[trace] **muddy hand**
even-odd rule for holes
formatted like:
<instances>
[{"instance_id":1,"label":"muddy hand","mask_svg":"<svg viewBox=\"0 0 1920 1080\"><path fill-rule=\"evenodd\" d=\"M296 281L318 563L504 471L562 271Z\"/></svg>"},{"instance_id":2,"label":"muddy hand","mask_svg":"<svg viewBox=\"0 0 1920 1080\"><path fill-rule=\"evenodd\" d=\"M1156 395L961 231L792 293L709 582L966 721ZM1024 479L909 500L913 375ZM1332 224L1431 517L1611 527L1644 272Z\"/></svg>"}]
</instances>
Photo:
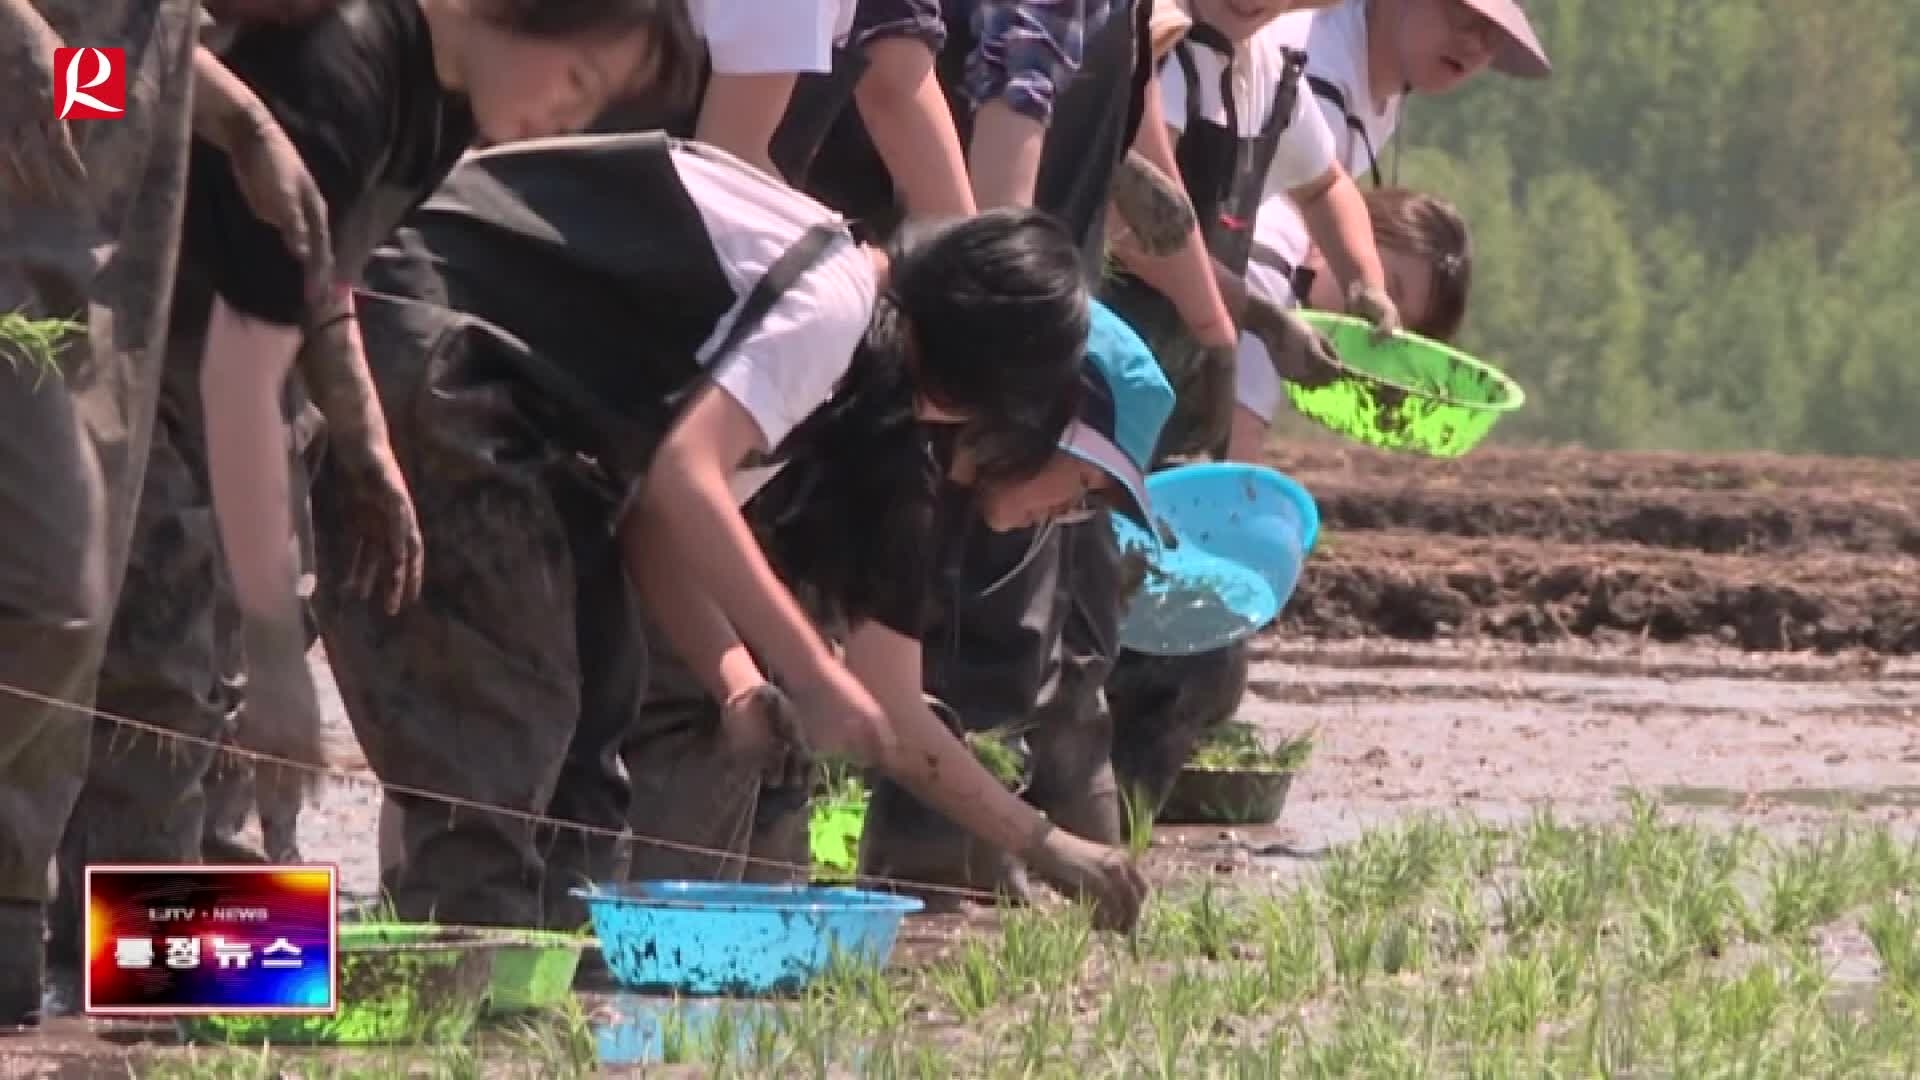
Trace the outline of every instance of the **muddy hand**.
<instances>
[{"instance_id":1,"label":"muddy hand","mask_svg":"<svg viewBox=\"0 0 1920 1080\"><path fill-rule=\"evenodd\" d=\"M235 147L231 158L237 184L256 217L278 229L294 257L304 265L310 293L322 296L333 279L332 244L329 231L327 206L298 152L276 122L263 115Z\"/></svg>"},{"instance_id":2,"label":"muddy hand","mask_svg":"<svg viewBox=\"0 0 1920 1080\"><path fill-rule=\"evenodd\" d=\"M852 757L864 763L872 763L882 743L881 734L886 728L887 720L884 712L869 692L841 665L833 663L809 681L795 683L788 692L807 745L818 753Z\"/></svg>"},{"instance_id":3,"label":"muddy hand","mask_svg":"<svg viewBox=\"0 0 1920 1080\"><path fill-rule=\"evenodd\" d=\"M1181 185L1136 151L1130 150L1115 173L1111 191L1111 201L1115 211L1142 253L1151 256L1168 256L1176 253L1184 247L1196 223L1195 210Z\"/></svg>"},{"instance_id":4,"label":"muddy hand","mask_svg":"<svg viewBox=\"0 0 1920 1080\"><path fill-rule=\"evenodd\" d=\"M262 762L256 769L272 786L285 790L309 790L326 764L321 732L322 720L314 679L305 654L306 632L299 620L281 623L243 616L242 634L247 676L244 702L248 717L248 749L307 768L289 768Z\"/></svg>"},{"instance_id":5,"label":"muddy hand","mask_svg":"<svg viewBox=\"0 0 1920 1080\"><path fill-rule=\"evenodd\" d=\"M56 117L54 52L62 43L31 5L0 0L0 141L0 198L11 204L50 207L77 206L86 193L87 171L75 148L67 123Z\"/></svg>"},{"instance_id":6,"label":"muddy hand","mask_svg":"<svg viewBox=\"0 0 1920 1080\"><path fill-rule=\"evenodd\" d=\"M1099 929L1126 932L1136 926L1150 888L1143 874L1124 851L1080 838L1056 826L1048 830L1042 840L1023 856L1027 863L1044 881L1069 896L1094 902L1094 925Z\"/></svg>"},{"instance_id":7,"label":"muddy hand","mask_svg":"<svg viewBox=\"0 0 1920 1080\"><path fill-rule=\"evenodd\" d=\"M1282 379L1307 388L1326 386L1344 373L1332 345L1294 312L1283 309L1260 297L1250 295L1243 316L1245 330L1259 338L1266 346L1271 360Z\"/></svg>"},{"instance_id":8,"label":"muddy hand","mask_svg":"<svg viewBox=\"0 0 1920 1080\"><path fill-rule=\"evenodd\" d=\"M424 574L424 544L413 503L402 472L389 450L381 449L366 454L344 455L338 464L346 521L355 542L345 586L349 592L369 601L377 599L391 616L419 597Z\"/></svg>"},{"instance_id":9,"label":"muddy hand","mask_svg":"<svg viewBox=\"0 0 1920 1080\"><path fill-rule=\"evenodd\" d=\"M796 707L786 694L772 683L763 682L737 694L722 705L721 728L723 743L728 753L753 765L766 783L777 787L795 785L811 767L812 753L800 725Z\"/></svg>"},{"instance_id":10,"label":"muddy hand","mask_svg":"<svg viewBox=\"0 0 1920 1080\"><path fill-rule=\"evenodd\" d=\"M1372 341L1379 344L1389 340L1403 328L1396 305L1389 294L1382 288L1370 285L1363 281L1356 281L1348 291L1347 303L1348 313L1366 319L1373 327Z\"/></svg>"}]
</instances>

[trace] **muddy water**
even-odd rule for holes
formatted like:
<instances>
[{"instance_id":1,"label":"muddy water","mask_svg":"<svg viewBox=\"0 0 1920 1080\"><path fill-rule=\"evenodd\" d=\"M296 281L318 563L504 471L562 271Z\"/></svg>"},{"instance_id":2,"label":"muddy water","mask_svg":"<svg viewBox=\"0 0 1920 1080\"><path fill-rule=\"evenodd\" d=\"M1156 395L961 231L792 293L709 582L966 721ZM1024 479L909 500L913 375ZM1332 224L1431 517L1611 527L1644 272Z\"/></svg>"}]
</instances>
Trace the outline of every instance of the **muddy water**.
<instances>
[{"instance_id":1,"label":"muddy water","mask_svg":"<svg viewBox=\"0 0 1920 1080\"><path fill-rule=\"evenodd\" d=\"M1275 827L1236 831L1226 840L1216 828L1170 831L1169 846L1204 860L1283 860L1352 838L1364 829L1423 811L1467 812L1509 821L1548 804L1568 818L1619 814L1627 790L1649 792L1681 812L1798 832L1850 813L1913 830L1920 824L1920 663L1770 655L1651 646L1628 649L1323 645L1268 642L1259 648L1243 717L1278 735L1317 728L1318 746ZM366 782L330 784L300 822L302 851L315 860L339 862L343 892L368 893L378 886L374 834L378 791ZM358 754L323 660L315 658L335 757L352 763Z\"/></svg>"},{"instance_id":2,"label":"muddy water","mask_svg":"<svg viewBox=\"0 0 1920 1080\"><path fill-rule=\"evenodd\" d=\"M1318 746L1275 827L1249 830L1184 829L1185 854L1203 859L1260 863L1291 858L1352 838L1364 829L1423 811L1459 812L1510 821L1547 805L1569 819L1605 817L1621 812L1627 792L1644 791L1679 813L1797 833L1849 814L1915 831L1920 803L1920 683L1907 668L1863 670L1844 661L1805 662L1781 676L1745 658L1723 663L1697 650L1638 649L1630 655L1589 651L1394 649L1368 662L1367 649L1320 650L1305 646L1257 660L1242 717L1279 736L1317 728Z\"/></svg>"}]
</instances>

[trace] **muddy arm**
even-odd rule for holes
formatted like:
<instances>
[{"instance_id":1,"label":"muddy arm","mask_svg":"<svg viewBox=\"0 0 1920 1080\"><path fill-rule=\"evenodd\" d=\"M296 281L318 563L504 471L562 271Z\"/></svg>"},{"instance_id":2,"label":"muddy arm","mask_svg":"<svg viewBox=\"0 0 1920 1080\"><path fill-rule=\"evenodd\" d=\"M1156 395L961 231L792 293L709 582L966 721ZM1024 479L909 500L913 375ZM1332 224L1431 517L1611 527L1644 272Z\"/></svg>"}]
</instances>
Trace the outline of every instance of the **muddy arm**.
<instances>
[{"instance_id":1,"label":"muddy arm","mask_svg":"<svg viewBox=\"0 0 1920 1080\"><path fill-rule=\"evenodd\" d=\"M344 464L362 465L391 453L384 413L376 393L362 343L351 290L343 287L313 313L303 344L296 357L296 366L316 407L325 418L329 453L339 455Z\"/></svg>"},{"instance_id":2,"label":"muddy arm","mask_svg":"<svg viewBox=\"0 0 1920 1080\"><path fill-rule=\"evenodd\" d=\"M195 134L230 154L275 122L259 98L203 44L196 49L194 65L192 126Z\"/></svg>"}]
</instances>

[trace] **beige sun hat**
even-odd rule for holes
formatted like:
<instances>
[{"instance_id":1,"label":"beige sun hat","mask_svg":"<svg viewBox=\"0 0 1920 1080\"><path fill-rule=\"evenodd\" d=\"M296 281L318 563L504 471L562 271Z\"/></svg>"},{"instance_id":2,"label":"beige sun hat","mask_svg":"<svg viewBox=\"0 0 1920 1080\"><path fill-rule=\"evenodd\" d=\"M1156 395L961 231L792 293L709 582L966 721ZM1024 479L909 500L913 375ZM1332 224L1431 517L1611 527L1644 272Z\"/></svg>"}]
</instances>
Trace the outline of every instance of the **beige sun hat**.
<instances>
[{"instance_id":1,"label":"beige sun hat","mask_svg":"<svg viewBox=\"0 0 1920 1080\"><path fill-rule=\"evenodd\" d=\"M1548 57L1518 0L1461 0L1497 25L1506 39L1496 51L1490 67L1509 76L1531 79L1543 79L1551 74L1552 68Z\"/></svg>"}]
</instances>

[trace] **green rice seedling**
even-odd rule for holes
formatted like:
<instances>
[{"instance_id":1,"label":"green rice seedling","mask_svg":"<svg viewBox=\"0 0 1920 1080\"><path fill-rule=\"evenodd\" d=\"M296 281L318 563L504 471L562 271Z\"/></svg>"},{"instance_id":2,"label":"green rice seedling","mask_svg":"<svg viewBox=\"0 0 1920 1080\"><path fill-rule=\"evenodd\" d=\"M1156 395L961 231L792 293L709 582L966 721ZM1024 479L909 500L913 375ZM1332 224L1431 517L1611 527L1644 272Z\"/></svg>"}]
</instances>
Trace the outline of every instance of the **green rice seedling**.
<instances>
[{"instance_id":1,"label":"green rice seedling","mask_svg":"<svg viewBox=\"0 0 1920 1080\"><path fill-rule=\"evenodd\" d=\"M1244 937L1241 921L1228 913L1218 901L1214 882L1210 877L1204 884L1190 907L1190 940L1195 951L1210 960L1219 960L1228 954L1230 947Z\"/></svg>"},{"instance_id":2,"label":"green rice seedling","mask_svg":"<svg viewBox=\"0 0 1920 1080\"><path fill-rule=\"evenodd\" d=\"M1763 902L1764 923L1775 936L1802 935L1814 927L1836 919L1853 903L1860 876L1860 859L1853 833L1845 829L1830 830L1811 846L1794 846L1777 852L1768 870L1766 898Z\"/></svg>"},{"instance_id":3,"label":"green rice seedling","mask_svg":"<svg viewBox=\"0 0 1920 1080\"><path fill-rule=\"evenodd\" d=\"M1443 888L1442 901L1448 931L1446 953L1453 959L1465 959L1478 954L1486 947L1488 936L1488 924L1484 905L1477 882L1465 877L1450 879Z\"/></svg>"},{"instance_id":4,"label":"green rice seedling","mask_svg":"<svg viewBox=\"0 0 1920 1080\"><path fill-rule=\"evenodd\" d=\"M1552 1013L1557 999L1556 973L1548 957L1539 951L1503 954L1491 960L1471 989L1466 1019L1471 1042L1475 1045L1493 1042L1505 1036L1530 1033Z\"/></svg>"},{"instance_id":5,"label":"green rice seedling","mask_svg":"<svg viewBox=\"0 0 1920 1080\"><path fill-rule=\"evenodd\" d=\"M1382 931L1382 916L1372 911L1334 913L1328 920L1327 929L1335 976L1347 985L1357 985L1367 977L1374 967Z\"/></svg>"},{"instance_id":6,"label":"green rice seedling","mask_svg":"<svg viewBox=\"0 0 1920 1080\"><path fill-rule=\"evenodd\" d=\"M1109 987L1095 1023L1095 1041L1102 1047L1125 1047L1145 1027L1151 995L1148 987L1143 983L1130 979L1118 979Z\"/></svg>"},{"instance_id":7,"label":"green rice seedling","mask_svg":"<svg viewBox=\"0 0 1920 1080\"><path fill-rule=\"evenodd\" d=\"M1263 907L1260 922L1263 971L1269 994L1274 1000L1291 1003L1304 1000L1320 992L1327 980L1320 945L1319 912L1310 893L1296 891L1283 902L1269 902Z\"/></svg>"},{"instance_id":8,"label":"green rice seedling","mask_svg":"<svg viewBox=\"0 0 1920 1080\"><path fill-rule=\"evenodd\" d=\"M1897 996L1920 997L1920 906L1910 902L1899 904L1889 897L1883 897L1874 903L1865 920L1864 929L1877 957L1885 989Z\"/></svg>"},{"instance_id":9,"label":"green rice seedling","mask_svg":"<svg viewBox=\"0 0 1920 1080\"><path fill-rule=\"evenodd\" d=\"M1430 1072L1414 1033L1420 1029L1402 1009L1354 1009L1342 1013L1333 1030L1323 1038L1308 1040L1299 1050L1297 1075L1310 1080L1344 1080L1354 1077L1379 1078L1383 1080L1423 1080Z\"/></svg>"},{"instance_id":10,"label":"green rice seedling","mask_svg":"<svg viewBox=\"0 0 1920 1080\"><path fill-rule=\"evenodd\" d=\"M1029 909L1008 910L1001 919L998 963L1006 985L1015 993L1033 990L1052 993L1078 978L1091 942L1091 922L1083 909L1074 906L1054 915Z\"/></svg>"},{"instance_id":11,"label":"green rice seedling","mask_svg":"<svg viewBox=\"0 0 1920 1080\"><path fill-rule=\"evenodd\" d=\"M1002 986L1001 969L994 953L979 940L968 940L961 947L957 955L930 968L926 975L947 1005L963 1021L971 1021L1000 1000Z\"/></svg>"},{"instance_id":12,"label":"green rice seedling","mask_svg":"<svg viewBox=\"0 0 1920 1080\"><path fill-rule=\"evenodd\" d=\"M1422 972L1427 968L1429 938L1427 926L1418 915L1401 913L1384 918L1378 946L1378 957L1381 970L1388 975L1396 975Z\"/></svg>"},{"instance_id":13,"label":"green rice seedling","mask_svg":"<svg viewBox=\"0 0 1920 1080\"><path fill-rule=\"evenodd\" d=\"M34 319L19 311L0 313L0 353L17 373L25 368L34 372L36 390L49 375L57 377L63 374L59 366L59 351L72 339L85 333L85 325L69 319L55 318Z\"/></svg>"}]
</instances>

